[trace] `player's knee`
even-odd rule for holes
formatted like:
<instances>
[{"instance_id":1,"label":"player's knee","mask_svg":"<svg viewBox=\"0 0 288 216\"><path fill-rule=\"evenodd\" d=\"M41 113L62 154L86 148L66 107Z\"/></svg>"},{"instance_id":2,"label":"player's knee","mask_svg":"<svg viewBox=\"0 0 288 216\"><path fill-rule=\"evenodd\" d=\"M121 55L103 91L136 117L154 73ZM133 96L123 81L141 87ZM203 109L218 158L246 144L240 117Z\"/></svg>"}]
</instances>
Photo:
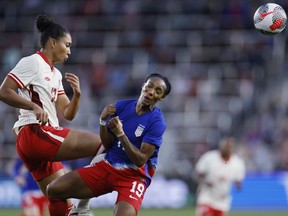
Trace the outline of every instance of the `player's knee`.
<instances>
[{"instance_id":1,"label":"player's knee","mask_svg":"<svg viewBox=\"0 0 288 216\"><path fill-rule=\"evenodd\" d=\"M62 192L63 188L63 187L59 186L61 185L54 182L52 182L49 184L48 185L46 189L46 194L49 199L65 199L65 197L62 197L66 194Z\"/></svg>"}]
</instances>

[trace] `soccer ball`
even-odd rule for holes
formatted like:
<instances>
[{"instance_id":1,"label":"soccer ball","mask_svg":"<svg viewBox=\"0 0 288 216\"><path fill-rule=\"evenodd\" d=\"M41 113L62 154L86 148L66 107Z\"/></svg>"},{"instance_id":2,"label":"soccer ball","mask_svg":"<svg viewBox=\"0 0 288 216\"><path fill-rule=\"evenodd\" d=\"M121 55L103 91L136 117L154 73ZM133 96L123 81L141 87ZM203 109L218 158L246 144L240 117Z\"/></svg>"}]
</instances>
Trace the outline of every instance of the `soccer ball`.
<instances>
[{"instance_id":1,"label":"soccer ball","mask_svg":"<svg viewBox=\"0 0 288 216\"><path fill-rule=\"evenodd\" d=\"M277 34L283 31L286 25L287 16L284 10L280 5L273 3L267 3L263 5L262 5L258 8L254 14L254 22L255 28L264 34Z\"/></svg>"}]
</instances>

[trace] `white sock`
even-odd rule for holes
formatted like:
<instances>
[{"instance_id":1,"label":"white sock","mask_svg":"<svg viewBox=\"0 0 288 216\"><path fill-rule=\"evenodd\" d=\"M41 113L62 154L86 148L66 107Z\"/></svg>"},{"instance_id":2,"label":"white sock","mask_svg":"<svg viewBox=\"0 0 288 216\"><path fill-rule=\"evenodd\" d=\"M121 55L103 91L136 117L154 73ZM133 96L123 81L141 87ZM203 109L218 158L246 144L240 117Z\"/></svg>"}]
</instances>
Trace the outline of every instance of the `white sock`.
<instances>
[{"instance_id":1,"label":"white sock","mask_svg":"<svg viewBox=\"0 0 288 216\"><path fill-rule=\"evenodd\" d=\"M78 208L89 208L90 199L83 199L79 200L77 207Z\"/></svg>"}]
</instances>

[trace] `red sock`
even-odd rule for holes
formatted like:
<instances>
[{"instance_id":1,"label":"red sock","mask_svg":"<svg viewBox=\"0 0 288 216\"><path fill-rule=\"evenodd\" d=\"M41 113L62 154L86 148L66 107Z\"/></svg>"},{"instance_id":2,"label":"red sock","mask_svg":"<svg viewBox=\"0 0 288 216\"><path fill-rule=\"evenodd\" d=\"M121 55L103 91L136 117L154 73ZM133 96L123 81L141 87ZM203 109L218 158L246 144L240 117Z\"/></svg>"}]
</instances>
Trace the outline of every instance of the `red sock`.
<instances>
[{"instance_id":1,"label":"red sock","mask_svg":"<svg viewBox=\"0 0 288 216\"><path fill-rule=\"evenodd\" d=\"M49 199L49 210L50 216L66 216L67 212L68 212L68 208L67 201L65 200L55 200Z\"/></svg>"}]
</instances>

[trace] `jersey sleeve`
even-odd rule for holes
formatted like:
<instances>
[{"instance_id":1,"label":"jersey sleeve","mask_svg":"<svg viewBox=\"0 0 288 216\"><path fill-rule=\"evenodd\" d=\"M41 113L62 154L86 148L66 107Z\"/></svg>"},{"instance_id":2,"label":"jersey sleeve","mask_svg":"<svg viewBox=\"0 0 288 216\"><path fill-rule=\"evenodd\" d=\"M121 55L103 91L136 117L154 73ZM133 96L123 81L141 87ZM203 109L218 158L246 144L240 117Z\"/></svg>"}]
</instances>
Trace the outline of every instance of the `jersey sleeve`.
<instances>
[{"instance_id":1,"label":"jersey sleeve","mask_svg":"<svg viewBox=\"0 0 288 216\"><path fill-rule=\"evenodd\" d=\"M118 100L115 104L116 110L116 112L114 116L119 116L121 112L123 112L126 106L127 102L128 101L121 100L119 102Z\"/></svg>"},{"instance_id":2,"label":"jersey sleeve","mask_svg":"<svg viewBox=\"0 0 288 216\"><path fill-rule=\"evenodd\" d=\"M60 84L57 94L59 95L57 96L61 95L66 94L63 86L62 78L63 78L61 73L62 72L58 71L59 76Z\"/></svg>"},{"instance_id":3,"label":"jersey sleeve","mask_svg":"<svg viewBox=\"0 0 288 216\"><path fill-rule=\"evenodd\" d=\"M207 166L209 163L209 151L208 153L204 153L199 159L195 166L195 168L196 172L201 173L205 173L207 168Z\"/></svg>"},{"instance_id":4,"label":"jersey sleeve","mask_svg":"<svg viewBox=\"0 0 288 216\"><path fill-rule=\"evenodd\" d=\"M147 131L144 136L142 141L148 143L155 145L156 147L160 147L160 146L162 143L163 139L163 135L166 129L166 124L163 118L160 116L156 117L153 117L153 120L150 125Z\"/></svg>"},{"instance_id":5,"label":"jersey sleeve","mask_svg":"<svg viewBox=\"0 0 288 216\"><path fill-rule=\"evenodd\" d=\"M35 76L38 72L39 71L39 67L37 59L31 56L27 57L22 58L12 70L13 71L9 72L7 76L14 80L17 84L20 89L24 88L26 86L33 80Z\"/></svg>"}]
</instances>

